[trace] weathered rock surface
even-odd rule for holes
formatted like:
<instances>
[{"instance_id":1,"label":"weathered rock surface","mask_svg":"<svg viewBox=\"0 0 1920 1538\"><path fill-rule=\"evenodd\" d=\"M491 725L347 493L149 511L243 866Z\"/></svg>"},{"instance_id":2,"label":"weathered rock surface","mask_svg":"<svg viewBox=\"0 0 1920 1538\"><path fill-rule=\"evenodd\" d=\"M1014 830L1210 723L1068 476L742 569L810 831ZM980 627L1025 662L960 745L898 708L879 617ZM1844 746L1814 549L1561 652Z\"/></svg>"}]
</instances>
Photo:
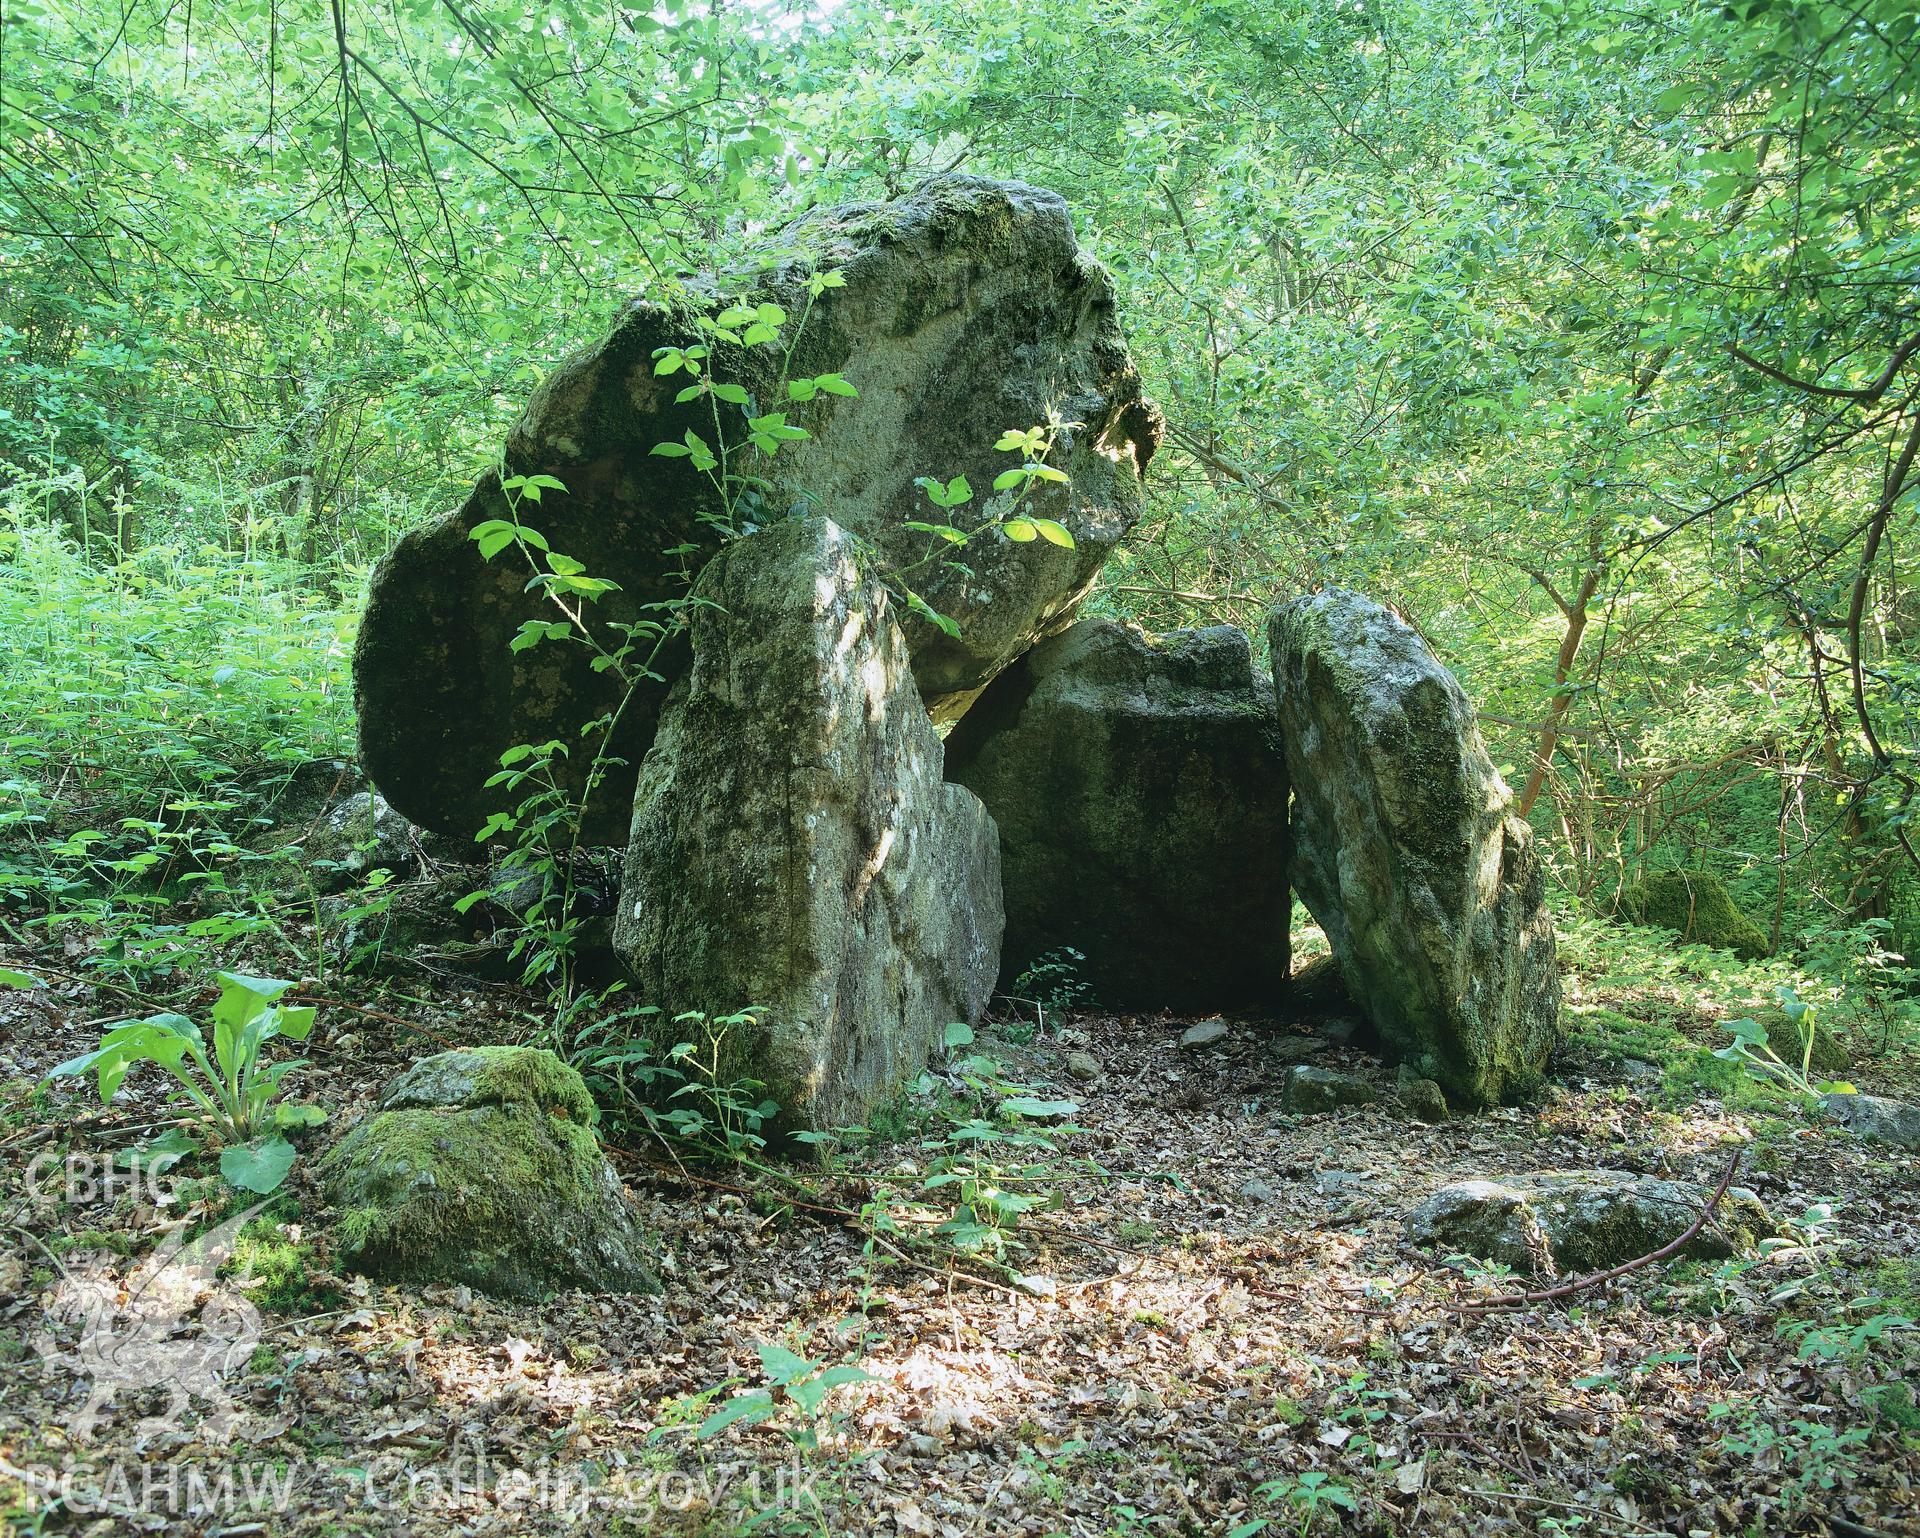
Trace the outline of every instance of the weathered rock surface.
<instances>
[{"instance_id":1,"label":"weathered rock surface","mask_svg":"<svg viewBox=\"0 0 1920 1538\"><path fill-rule=\"evenodd\" d=\"M995 682L947 739L947 777L979 794L1000 827L1007 913L1003 988L1040 955L1067 945L1085 954L1077 971L1104 1007L1197 1010L1273 1000L1285 989L1289 951L1286 763L1273 726L1269 684L1253 669L1249 639L1231 626L1152 635L1104 620L1086 620L1035 648Z\"/></svg>"},{"instance_id":2,"label":"weathered rock surface","mask_svg":"<svg viewBox=\"0 0 1920 1538\"><path fill-rule=\"evenodd\" d=\"M1511 813L1511 795L1484 750L1469 701L1412 628L1384 608L1352 592L1329 590L1280 606L1269 622L1278 709L1294 793L1292 871L1303 900L1322 926L1354 998L1365 1008L1388 1049L1465 1106L1482 1106L1512 1097L1536 1081L1559 1035L1559 986L1542 869L1528 826Z\"/></svg>"},{"instance_id":3,"label":"weathered rock surface","mask_svg":"<svg viewBox=\"0 0 1920 1538\"><path fill-rule=\"evenodd\" d=\"M888 564L914 564L953 547L904 526L911 519L974 529L1003 510L1013 492L990 492L995 476L1016 461L994 448L1002 431L1061 421L1049 461L1070 483L1045 484L1032 510L1067 526L1074 548L989 534L963 548L964 570L937 559L915 571L914 589L961 628L958 640L916 615L901 615L921 692L936 713L952 713L1037 638L1064 627L1107 554L1139 515L1141 475L1161 432L1124 345L1108 274L1077 246L1065 203L1055 194L1016 183L953 175L929 180L904 200L819 210L771 241L762 270L731 274L676 306L633 302L602 340L567 359L534 395L506 442L505 471L564 483L519 511L554 547L621 585L592 608L597 622L634 622L653 603L677 596L719 544L725 511L706 477L652 449L692 431L714 440L713 401L675 402L687 374L655 375L655 352L700 341L692 318L719 310L722 297L780 306L794 350L788 378L840 374L860 393L787 400L777 346L712 342L711 377L749 392L753 412L782 411L814 441L768 459L739 436L733 469L765 479L735 511L740 532L778 520L804 498L877 547ZM499 801L484 785L505 749L526 742L577 741L581 725L613 709L622 690L583 647L548 642L514 654L508 644L525 620L557 618L515 550L483 562L468 534L479 522L508 516L498 475L484 477L460 511L406 536L374 575L355 664L363 762L371 779L411 819L471 838ZM624 712L617 745L630 767L607 780L588 840L609 843L622 836L638 764L652 736L665 690L647 685ZM914 478L966 475L975 496L949 513L931 509ZM836 269L845 281L808 304L807 276ZM669 680L686 667L686 649L676 642L653 662Z\"/></svg>"},{"instance_id":4,"label":"weathered rock surface","mask_svg":"<svg viewBox=\"0 0 1920 1538\"><path fill-rule=\"evenodd\" d=\"M1222 1043L1230 1036L1230 1028L1223 1019L1217 1017L1194 1024L1183 1033L1178 1042L1179 1047L1188 1050L1199 1050Z\"/></svg>"},{"instance_id":5,"label":"weathered rock surface","mask_svg":"<svg viewBox=\"0 0 1920 1538\"><path fill-rule=\"evenodd\" d=\"M1656 1251L1686 1233L1712 1193L1696 1185L1606 1170L1538 1174L1464 1181L1437 1190L1406 1217L1405 1230L1409 1241L1504 1264L1519 1270L1576 1274L1605 1269ZM1694 1258L1713 1259L1748 1250L1773 1227L1758 1198L1737 1188L1727 1192L1709 1222L1681 1253Z\"/></svg>"},{"instance_id":6,"label":"weathered rock surface","mask_svg":"<svg viewBox=\"0 0 1920 1538\"><path fill-rule=\"evenodd\" d=\"M1433 1080L1420 1077L1403 1063L1397 1084L1397 1091L1401 1104L1412 1117L1424 1123L1437 1125L1449 1120L1449 1107L1442 1087Z\"/></svg>"},{"instance_id":7,"label":"weathered rock surface","mask_svg":"<svg viewBox=\"0 0 1920 1538\"><path fill-rule=\"evenodd\" d=\"M1920 1106L1887 1097L1865 1094L1830 1093L1821 1097L1820 1108L1822 1115L1845 1126L1865 1141L1883 1143L1909 1150L1920 1150Z\"/></svg>"},{"instance_id":8,"label":"weathered rock surface","mask_svg":"<svg viewBox=\"0 0 1920 1538\"><path fill-rule=\"evenodd\" d=\"M882 585L859 570L855 540L826 518L792 520L728 545L697 583L692 665L670 699L638 786L614 943L649 1003L718 1016L760 1005L760 1025L734 1028L723 1048L722 1076L761 1080L787 1128L827 1129L860 1121L923 1064L949 1022L980 1019L997 973L1003 922L997 832L977 797L943 781L941 743L913 685L906 644Z\"/></svg>"},{"instance_id":9,"label":"weathered rock surface","mask_svg":"<svg viewBox=\"0 0 1920 1538\"><path fill-rule=\"evenodd\" d=\"M1765 932L1739 909L1721 878L1704 870L1673 870L1654 871L1621 891L1616 903L1620 914L1634 924L1670 929L1689 942L1730 950L1746 959L1758 959L1772 952Z\"/></svg>"},{"instance_id":10,"label":"weathered rock surface","mask_svg":"<svg viewBox=\"0 0 1920 1538\"><path fill-rule=\"evenodd\" d=\"M1097 1081L1103 1075L1104 1069L1099 1059L1091 1053L1084 1050L1075 1050L1067 1054L1066 1061L1067 1072L1075 1079L1085 1082Z\"/></svg>"},{"instance_id":11,"label":"weathered rock surface","mask_svg":"<svg viewBox=\"0 0 1920 1538\"><path fill-rule=\"evenodd\" d=\"M374 869L384 869L401 875L410 872L421 863L413 827L376 792L362 791L343 800L326 812L307 835L302 850L317 883L323 890L352 884Z\"/></svg>"},{"instance_id":12,"label":"weathered rock surface","mask_svg":"<svg viewBox=\"0 0 1920 1538\"><path fill-rule=\"evenodd\" d=\"M338 1213L336 1251L344 1266L396 1281L462 1283L500 1297L536 1300L568 1288L615 1292L658 1291L643 1239L621 1185L592 1132L596 1110L579 1074L544 1049L492 1046L443 1053L417 1062L385 1087L375 1112L356 1125L322 1161L321 1172Z\"/></svg>"},{"instance_id":13,"label":"weathered rock surface","mask_svg":"<svg viewBox=\"0 0 1920 1538\"><path fill-rule=\"evenodd\" d=\"M1325 1113L1349 1107L1376 1103L1380 1097L1373 1087L1351 1075L1312 1066L1298 1065L1290 1069L1285 1080L1284 1105L1290 1113L1301 1115Z\"/></svg>"}]
</instances>

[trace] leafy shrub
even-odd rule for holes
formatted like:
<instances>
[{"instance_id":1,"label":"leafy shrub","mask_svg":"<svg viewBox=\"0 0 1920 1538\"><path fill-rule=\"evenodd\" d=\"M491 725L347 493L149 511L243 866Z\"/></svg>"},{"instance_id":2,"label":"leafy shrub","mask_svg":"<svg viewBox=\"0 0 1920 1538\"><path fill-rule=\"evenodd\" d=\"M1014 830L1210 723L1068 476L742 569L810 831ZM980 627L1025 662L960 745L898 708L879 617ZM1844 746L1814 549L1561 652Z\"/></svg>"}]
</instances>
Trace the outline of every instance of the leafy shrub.
<instances>
[{"instance_id":1,"label":"leafy shrub","mask_svg":"<svg viewBox=\"0 0 1920 1538\"><path fill-rule=\"evenodd\" d=\"M199 1142L220 1149L220 1173L234 1186L264 1194L278 1188L291 1168L296 1150L282 1133L324 1120L320 1107L281 1100L284 1082L305 1060L266 1063L261 1050L276 1037L305 1041L314 1024L315 1009L278 1004L291 983L221 972L219 997L211 1010L214 1038L211 1059L201 1029L183 1014L163 1013L111 1027L96 1049L54 1067L48 1078L95 1074L103 1105L110 1102L129 1072L143 1063L155 1063L172 1075L190 1109L182 1112L171 1137L148 1151L175 1158Z\"/></svg>"}]
</instances>

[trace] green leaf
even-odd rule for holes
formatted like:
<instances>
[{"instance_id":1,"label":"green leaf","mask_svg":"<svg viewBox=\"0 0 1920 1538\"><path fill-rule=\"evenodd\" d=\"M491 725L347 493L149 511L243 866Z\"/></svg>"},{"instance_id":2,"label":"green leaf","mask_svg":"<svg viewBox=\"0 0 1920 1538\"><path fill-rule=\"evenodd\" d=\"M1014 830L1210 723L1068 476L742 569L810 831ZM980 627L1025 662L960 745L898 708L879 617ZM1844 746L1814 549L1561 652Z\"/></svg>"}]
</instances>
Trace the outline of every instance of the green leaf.
<instances>
[{"instance_id":1,"label":"green leaf","mask_svg":"<svg viewBox=\"0 0 1920 1538\"><path fill-rule=\"evenodd\" d=\"M211 1010L211 1017L215 1023L243 1027L259 1016L294 985L288 980L254 977L238 973L220 972L215 975L221 986L219 996Z\"/></svg>"},{"instance_id":2,"label":"green leaf","mask_svg":"<svg viewBox=\"0 0 1920 1538\"><path fill-rule=\"evenodd\" d=\"M736 1396L711 1414L703 1421L695 1434L698 1440L709 1439L736 1422L761 1423L772 1417L776 1411L771 1396L764 1391L757 1390Z\"/></svg>"},{"instance_id":3,"label":"green leaf","mask_svg":"<svg viewBox=\"0 0 1920 1538\"><path fill-rule=\"evenodd\" d=\"M1074 537L1066 527L1055 520L1037 517L1033 517L1028 520L1043 538L1056 546L1067 549L1075 548Z\"/></svg>"},{"instance_id":4,"label":"green leaf","mask_svg":"<svg viewBox=\"0 0 1920 1538\"><path fill-rule=\"evenodd\" d=\"M27 972L0 967L0 988L27 990L46 986L41 979Z\"/></svg>"},{"instance_id":5,"label":"green leaf","mask_svg":"<svg viewBox=\"0 0 1920 1538\"><path fill-rule=\"evenodd\" d=\"M964 1022L951 1022L944 1028L943 1039L945 1047L950 1050L974 1044L975 1034L971 1026Z\"/></svg>"},{"instance_id":6,"label":"green leaf","mask_svg":"<svg viewBox=\"0 0 1920 1538\"><path fill-rule=\"evenodd\" d=\"M1034 542L1039 532L1036 522L1025 517L1017 517L1007 520L1002 526L1002 531L1009 540L1018 543Z\"/></svg>"},{"instance_id":7,"label":"green leaf","mask_svg":"<svg viewBox=\"0 0 1920 1538\"><path fill-rule=\"evenodd\" d=\"M776 1343L760 1343L756 1349L763 1367L770 1381L784 1387L811 1370L814 1364L783 1345Z\"/></svg>"},{"instance_id":8,"label":"green leaf","mask_svg":"<svg viewBox=\"0 0 1920 1538\"><path fill-rule=\"evenodd\" d=\"M1035 1119L1051 1120L1075 1115L1079 1108L1077 1102L1069 1100L1045 1100L1029 1096L1015 1096L1002 1101L1002 1109L1015 1115Z\"/></svg>"},{"instance_id":9,"label":"green leaf","mask_svg":"<svg viewBox=\"0 0 1920 1538\"><path fill-rule=\"evenodd\" d=\"M260 1194L270 1193L284 1182L296 1156L296 1150L290 1142L276 1134L224 1150L220 1159L220 1172L233 1186Z\"/></svg>"}]
</instances>

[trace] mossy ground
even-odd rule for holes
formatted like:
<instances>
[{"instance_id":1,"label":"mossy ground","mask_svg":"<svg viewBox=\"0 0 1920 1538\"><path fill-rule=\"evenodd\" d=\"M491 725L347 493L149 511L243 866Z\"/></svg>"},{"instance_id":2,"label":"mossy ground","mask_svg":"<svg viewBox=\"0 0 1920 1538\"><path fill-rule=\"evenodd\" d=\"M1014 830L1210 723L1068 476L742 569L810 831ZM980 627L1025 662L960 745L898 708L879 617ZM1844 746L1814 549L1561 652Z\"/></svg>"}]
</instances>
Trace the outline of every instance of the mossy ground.
<instances>
[{"instance_id":1,"label":"mossy ground","mask_svg":"<svg viewBox=\"0 0 1920 1538\"><path fill-rule=\"evenodd\" d=\"M351 1480L377 1455L428 1492L475 1464L467 1430L482 1416L492 1476L548 1467L589 1474L591 1523L636 1533L764 1531L807 1513L740 1497L743 1468L770 1493L795 1452L774 1426L696 1437L698 1423L737 1389L764 1386L758 1346L781 1341L811 1358L858 1361L872 1380L842 1391L845 1416L804 1463L827 1507L806 1531L870 1532L904 1499L962 1532L1011 1495L1036 1531L1104 1538L1123 1531L1220 1532L1280 1511L1254 1492L1313 1470L1353 1494L1355 1530L1404 1531L1403 1465L1424 1467L1421 1530L1451 1538L1486 1531L1490 1490L1576 1508L1630 1489L1641 1522L1668 1531L1794 1533L1836 1510L1891 1534L1920 1474L1913 1331L1892 1330L1836 1358L1801 1355L1801 1328L1920 1314L1920 1270L1907 1241L1919 1220L1907 1168L1711 1058L1729 1017L1759 1017L1783 984L1818 1004L1868 1090L1911 1096L1914 1064L1878 1054L1851 1001L1779 960L1749 965L1661 933L1572 920L1561 931L1573 1041L1527 1104L1423 1126L1388 1097L1330 1120L1286 1117L1279 1035L1323 1065L1391 1086L1392 1068L1307 1020L1244 1021L1204 1056L1177 1046L1187 1022L1080 1012L1017 1046L989 1027L973 1046L1039 1092L1081 1102L1035 1186L1059 1199L1017 1231L1019 1271L1055 1283L1052 1297L993 1290L898 1263L852 1228L742 1168L680 1172L632 1128L612 1134L630 1193L674 1260L662 1298L565 1293L539 1302L353 1278L344 1302L319 1293L344 1256L313 1160L242 1237L269 1327L236 1380L256 1413L289 1423L276 1440L221 1449L221 1461L286 1458L314 1472L275 1538L450 1531L510 1515L529 1531L560 1530L559 1515L478 1495L456 1512L365 1506ZM1456 1312L1466 1293L1523 1283L1441 1269L1406 1249L1403 1216L1439 1184L1509 1170L1616 1168L1711 1185L1736 1141L1747 1149L1742 1176L1784 1220L1833 1203L1832 1233L1813 1252L1652 1266L1568 1301L1485 1319ZM926 1095L909 1097L812 1180L824 1206L890 1198L927 1234L917 1199L965 1102L937 1069ZM28 1342L0 1409L9 1462L57 1466L83 1385L72 1368L44 1364ZM358 1017L348 1047L318 1031L310 1095L333 1108L338 1136L420 1048L417 1032L378 1030ZM157 1120L161 1097L103 1112L74 1086L16 1131L51 1146L118 1147L127 1120ZM734 1483L686 1520L629 1507L609 1468ZM460 992L428 1015L388 994L377 1005L446 1037L509 1030L524 1017ZM105 1203L35 1216L42 1238L132 1235L130 1266L150 1242L149 1218ZM94 1455L134 1462L157 1455L132 1429L163 1402L154 1392L114 1406ZM252 1205L176 1168L173 1187L206 1225ZM1067 1075L1065 1028L1106 1070L1090 1084ZM200 1459L198 1406L161 1460ZM13 1052L72 1055L66 1021ZM55 1283L38 1251L0 1238L0 1258L46 1269L28 1288ZM1757 1426L1782 1438L1766 1458L1733 1445ZM35 1520L30 1493L0 1484L0 1505ZM415 1108L423 1128L467 1114ZM485 1114L533 1118L523 1099ZM1812 1466L1832 1489L1799 1483ZM1122 1505L1152 1520L1116 1523Z\"/></svg>"}]
</instances>

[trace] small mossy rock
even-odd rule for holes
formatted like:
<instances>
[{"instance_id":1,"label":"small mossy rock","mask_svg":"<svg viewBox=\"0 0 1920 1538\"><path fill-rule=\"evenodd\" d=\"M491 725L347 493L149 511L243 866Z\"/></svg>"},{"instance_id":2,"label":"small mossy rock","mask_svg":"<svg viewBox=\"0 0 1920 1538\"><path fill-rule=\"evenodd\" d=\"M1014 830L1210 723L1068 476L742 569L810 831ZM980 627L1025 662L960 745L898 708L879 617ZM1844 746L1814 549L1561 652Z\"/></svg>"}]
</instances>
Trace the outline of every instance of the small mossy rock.
<instances>
[{"instance_id":1,"label":"small mossy rock","mask_svg":"<svg viewBox=\"0 0 1920 1538\"><path fill-rule=\"evenodd\" d=\"M1379 1100L1379 1094L1372 1086L1350 1075L1309 1065L1296 1065L1286 1075L1284 1103L1286 1110L1297 1115L1318 1114L1355 1106L1374 1104Z\"/></svg>"},{"instance_id":2,"label":"small mossy rock","mask_svg":"<svg viewBox=\"0 0 1920 1538\"><path fill-rule=\"evenodd\" d=\"M389 1082L381 1094L381 1110L451 1107L470 1108L487 1105L522 1106L546 1115L561 1116L589 1127L597 1121L597 1108L580 1074L548 1049L489 1045L444 1052L419 1060Z\"/></svg>"},{"instance_id":3,"label":"small mossy rock","mask_svg":"<svg viewBox=\"0 0 1920 1538\"><path fill-rule=\"evenodd\" d=\"M1332 589L1277 607L1269 624L1277 706L1294 798L1292 875L1303 900L1322 927L1352 994L1373 1021L1385 1048L1465 1106L1483 1106L1516 1097L1537 1081L1559 1037L1560 992L1543 868L1528 825L1512 812L1512 796L1484 749L1470 703L1456 681L1405 621L1359 594Z\"/></svg>"},{"instance_id":4,"label":"small mossy rock","mask_svg":"<svg viewBox=\"0 0 1920 1538\"><path fill-rule=\"evenodd\" d=\"M324 813L305 838L303 852L317 887L325 891L354 884L372 870L385 870L397 875L409 874L421 864L414 828L376 792L361 791L344 799Z\"/></svg>"},{"instance_id":5,"label":"small mossy rock","mask_svg":"<svg viewBox=\"0 0 1920 1538\"><path fill-rule=\"evenodd\" d=\"M1865 1094L1832 1093L1820 1097L1820 1111L1823 1116L1846 1127L1864 1141L1881 1143L1904 1149L1920 1151L1920 1106L1887 1097Z\"/></svg>"},{"instance_id":6,"label":"small mossy rock","mask_svg":"<svg viewBox=\"0 0 1920 1538\"><path fill-rule=\"evenodd\" d=\"M1686 941L1730 951L1744 959L1759 959L1772 953L1765 932L1738 909L1721 878L1705 870L1672 870L1654 871L1621 891L1616 902L1619 914L1633 924L1670 930Z\"/></svg>"},{"instance_id":7,"label":"small mossy rock","mask_svg":"<svg viewBox=\"0 0 1920 1538\"><path fill-rule=\"evenodd\" d=\"M1414 1119L1433 1126L1449 1120L1450 1110L1443 1088L1436 1082L1419 1076L1403 1064L1396 1088L1401 1104Z\"/></svg>"},{"instance_id":8,"label":"small mossy rock","mask_svg":"<svg viewBox=\"0 0 1920 1538\"><path fill-rule=\"evenodd\" d=\"M943 782L941 741L912 683L906 644L883 586L860 569L861 544L828 518L793 519L730 544L699 579L691 618L693 663L671 697L636 793L614 944L645 998L669 1018L691 1010L716 1019L759 1005L758 1023L728 1028L719 1051L718 1080L755 1079L781 1111L776 1131L825 1130L861 1122L924 1066L949 1023L981 1019L998 971L1003 922L997 832L974 794Z\"/></svg>"},{"instance_id":9,"label":"small mossy rock","mask_svg":"<svg viewBox=\"0 0 1920 1538\"><path fill-rule=\"evenodd\" d=\"M1543 1173L1458 1182L1433 1193L1407 1216L1404 1229L1411 1242L1507 1265L1517 1270L1575 1275L1605 1269L1654 1252L1680 1237L1694 1222L1712 1192L1694 1185L1612 1170ZM1752 1193L1734 1188L1726 1193L1710 1221L1682 1252L1693 1259L1716 1259L1748 1251L1774 1227L1765 1209Z\"/></svg>"},{"instance_id":10,"label":"small mossy rock","mask_svg":"<svg viewBox=\"0 0 1920 1538\"><path fill-rule=\"evenodd\" d=\"M320 1171L337 1214L335 1251L344 1266L395 1282L459 1282L501 1298L537 1300L569 1288L605 1292L657 1292L644 1237L634 1220L623 1188L593 1134L594 1104L578 1074L545 1049L497 1046L448 1052L418 1061L385 1087L376 1110L351 1129L321 1162Z\"/></svg>"},{"instance_id":11,"label":"small mossy rock","mask_svg":"<svg viewBox=\"0 0 1920 1538\"><path fill-rule=\"evenodd\" d=\"M1779 1057L1798 1068L1804 1057L1809 1070L1816 1075L1831 1078L1847 1073L1853 1067L1850 1052L1832 1032L1816 1021L1811 1025L1812 1049L1808 1056L1807 1015L1796 1021L1783 1009L1771 1008L1754 1012L1753 1018L1766 1030L1770 1047Z\"/></svg>"},{"instance_id":12,"label":"small mossy rock","mask_svg":"<svg viewBox=\"0 0 1920 1538\"><path fill-rule=\"evenodd\" d=\"M874 545L886 567L915 565L914 590L959 629L953 635L917 613L900 616L921 693L941 717L954 714L1032 641L1068 625L1108 553L1140 515L1142 476L1162 430L1124 345L1110 276L1078 246L1064 200L1024 184L957 175L933 178L900 200L817 210L769 240L760 255L675 305L629 303L602 339L567 359L535 392L504 445L507 474L551 477L564 485L518 507L518 518L594 576L618 583L591 610L606 627L649 619L719 547L729 511L688 461L651 452L692 432L714 440L713 399L675 400L689 376L655 373L659 350L708 342L712 378L748 391L755 412L781 411L812 438L770 459L749 448L738 408L722 406L740 471L760 479L735 519L765 527L806 502ZM470 536L479 524L514 514L497 474L485 476L459 511L406 535L373 575L354 666L362 760L372 781L411 819L469 839L513 793L487 784L508 747L554 739L577 743L581 727L620 706L624 686L581 645L508 646L525 621L556 619L515 548L485 562ZM1042 539L1018 544L996 531L966 545L962 562L926 559L952 547L909 522L938 521L973 531L1007 511L1015 492L990 489L1011 458L994 447L1002 432L1057 421L1049 462L1067 480L1040 484L1027 509L1069 529L1071 549ZM621 712L614 767L587 813L590 842L617 842L669 682L687 667L685 645L671 644L649 661L660 682L643 685ZM788 400L778 346L735 346L696 329L726 298L784 309L791 379L838 375L858 391ZM916 476L966 477L975 494L955 509L931 510ZM810 300L807 278L831 269L844 281ZM588 761L578 750L560 766L578 792Z\"/></svg>"},{"instance_id":13,"label":"small mossy rock","mask_svg":"<svg viewBox=\"0 0 1920 1538\"><path fill-rule=\"evenodd\" d=\"M1010 991L1021 968L1064 946L1084 953L1077 972L1103 1007L1196 1011L1272 1001L1287 979L1291 899L1286 880L1288 801L1285 760L1272 718L1270 683L1254 669L1247 635L1228 626L1155 635L1106 620L1084 620L1036 647L991 684L946 740L947 777L979 794L1000 828L1007 921L1002 988Z\"/></svg>"}]
</instances>

